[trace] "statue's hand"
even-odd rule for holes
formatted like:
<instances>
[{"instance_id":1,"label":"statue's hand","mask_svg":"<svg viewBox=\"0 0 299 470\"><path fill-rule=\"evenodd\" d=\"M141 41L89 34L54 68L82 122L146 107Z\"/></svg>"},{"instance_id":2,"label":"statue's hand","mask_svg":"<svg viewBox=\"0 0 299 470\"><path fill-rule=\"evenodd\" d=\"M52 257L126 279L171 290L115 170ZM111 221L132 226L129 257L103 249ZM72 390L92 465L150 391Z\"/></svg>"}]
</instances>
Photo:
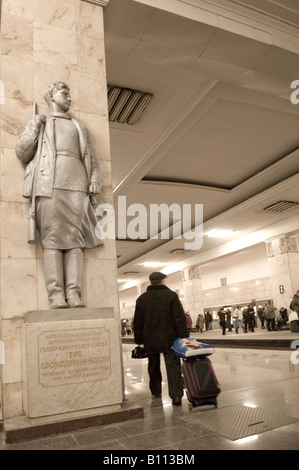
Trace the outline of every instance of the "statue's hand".
<instances>
[{"instance_id":1,"label":"statue's hand","mask_svg":"<svg viewBox=\"0 0 299 470\"><path fill-rule=\"evenodd\" d=\"M35 126L38 131L42 125L46 123L46 116L44 115L36 115L34 118L34 126Z\"/></svg>"},{"instance_id":2,"label":"statue's hand","mask_svg":"<svg viewBox=\"0 0 299 470\"><path fill-rule=\"evenodd\" d=\"M89 187L89 190L91 194L100 194L101 190L101 188L99 184L95 183L91 183Z\"/></svg>"}]
</instances>

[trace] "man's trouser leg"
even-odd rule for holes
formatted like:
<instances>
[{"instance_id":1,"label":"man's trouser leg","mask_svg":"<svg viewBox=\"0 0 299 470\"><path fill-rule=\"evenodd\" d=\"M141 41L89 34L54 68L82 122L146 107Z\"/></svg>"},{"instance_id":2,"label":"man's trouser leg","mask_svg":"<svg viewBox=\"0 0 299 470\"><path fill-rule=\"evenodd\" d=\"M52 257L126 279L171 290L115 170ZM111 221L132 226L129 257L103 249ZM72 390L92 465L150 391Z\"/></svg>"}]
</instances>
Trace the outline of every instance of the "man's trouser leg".
<instances>
[{"instance_id":1,"label":"man's trouser leg","mask_svg":"<svg viewBox=\"0 0 299 470\"><path fill-rule=\"evenodd\" d=\"M65 286L65 290L68 307L72 308L85 307L84 303L81 299L81 293L83 276L84 260L84 255L83 250L79 248L69 250L64 253L64 266Z\"/></svg>"},{"instance_id":2,"label":"man's trouser leg","mask_svg":"<svg viewBox=\"0 0 299 470\"><path fill-rule=\"evenodd\" d=\"M168 351L170 352L164 353L164 357L166 368L168 384L168 389L170 398L174 399L175 398L181 398L183 395L183 382L181 370L181 365L180 358L176 356L172 350Z\"/></svg>"},{"instance_id":3,"label":"man's trouser leg","mask_svg":"<svg viewBox=\"0 0 299 470\"><path fill-rule=\"evenodd\" d=\"M45 249L43 252L43 262L44 274L46 286L48 293L48 297L50 304L51 308L55 309L60 308L67 308L67 304L65 300L64 282L63 259L63 253L58 250L49 250Z\"/></svg>"},{"instance_id":4,"label":"man's trouser leg","mask_svg":"<svg viewBox=\"0 0 299 470\"><path fill-rule=\"evenodd\" d=\"M160 367L160 353L155 353L157 354L149 354L148 357L148 365L149 383L149 387L151 391L152 395L153 395L157 396L161 394L162 390L162 377Z\"/></svg>"}]
</instances>

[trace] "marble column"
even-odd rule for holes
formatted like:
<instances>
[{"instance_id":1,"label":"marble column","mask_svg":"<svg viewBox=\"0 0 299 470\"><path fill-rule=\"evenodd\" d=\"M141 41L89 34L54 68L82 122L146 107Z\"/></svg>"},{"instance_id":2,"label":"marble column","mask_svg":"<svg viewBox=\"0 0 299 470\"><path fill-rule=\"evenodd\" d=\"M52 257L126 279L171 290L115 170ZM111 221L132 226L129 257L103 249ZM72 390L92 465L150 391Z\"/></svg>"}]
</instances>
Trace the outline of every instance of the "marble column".
<instances>
[{"instance_id":1,"label":"marble column","mask_svg":"<svg viewBox=\"0 0 299 470\"><path fill-rule=\"evenodd\" d=\"M272 294L274 305L278 310L283 306L289 310L289 305L293 295L297 291L299 284L299 266L298 241L295 236L292 236L283 234L273 239L266 240L266 245L269 269L272 287Z\"/></svg>"},{"instance_id":2,"label":"marble column","mask_svg":"<svg viewBox=\"0 0 299 470\"><path fill-rule=\"evenodd\" d=\"M72 115L87 126L98 154L103 175L103 191L98 202L113 204L111 171L104 38L103 11L109 0L6 0L1 1L1 94L0 98L1 112L1 268L1 338L5 351L5 363L2 367L2 418L22 415L21 353L20 330L25 312L49 309L43 275L41 246L27 244L27 225L28 203L22 198L23 164L16 158L14 150L17 138L32 117L33 103L37 102L37 112L45 115L49 110L43 99L43 93L46 86L53 81L62 80L70 85L72 97ZM115 317L119 318L116 251L114 240L105 240L104 246L85 251L85 275L83 289L83 297L88 308L113 307Z\"/></svg>"},{"instance_id":3,"label":"marble column","mask_svg":"<svg viewBox=\"0 0 299 470\"><path fill-rule=\"evenodd\" d=\"M203 313L203 302L202 283L200 274L200 270L198 266L194 266L186 269L182 271L182 277L184 298L183 307L184 305L185 312L189 311L193 323L193 327L195 327L196 320L199 313Z\"/></svg>"}]
</instances>

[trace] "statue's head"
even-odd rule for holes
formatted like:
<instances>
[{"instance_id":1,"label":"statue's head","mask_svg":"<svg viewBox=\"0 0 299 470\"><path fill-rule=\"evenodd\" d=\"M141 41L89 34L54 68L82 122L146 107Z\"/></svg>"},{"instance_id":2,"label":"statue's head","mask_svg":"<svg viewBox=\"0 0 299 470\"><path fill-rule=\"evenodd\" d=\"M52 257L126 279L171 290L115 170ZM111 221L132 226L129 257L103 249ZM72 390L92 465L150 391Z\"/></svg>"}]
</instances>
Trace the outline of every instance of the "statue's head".
<instances>
[{"instance_id":1,"label":"statue's head","mask_svg":"<svg viewBox=\"0 0 299 470\"><path fill-rule=\"evenodd\" d=\"M65 88L69 91L70 91L70 87L65 82L61 81L56 81L48 86L45 91L44 96L46 102L49 106L51 103L51 101L54 93L64 88Z\"/></svg>"}]
</instances>

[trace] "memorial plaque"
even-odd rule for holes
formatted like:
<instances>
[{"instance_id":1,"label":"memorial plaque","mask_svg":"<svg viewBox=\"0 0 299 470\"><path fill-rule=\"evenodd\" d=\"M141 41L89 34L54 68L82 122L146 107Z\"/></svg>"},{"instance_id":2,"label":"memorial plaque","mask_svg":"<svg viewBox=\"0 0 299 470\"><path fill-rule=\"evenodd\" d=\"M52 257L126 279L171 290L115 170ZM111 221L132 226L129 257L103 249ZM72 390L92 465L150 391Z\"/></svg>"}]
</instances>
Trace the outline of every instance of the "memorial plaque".
<instances>
[{"instance_id":1,"label":"memorial plaque","mask_svg":"<svg viewBox=\"0 0 299 470\"><path fill-rule=\"evenodd\" d=\"M110 343L109 332L104 328L99 328L87 329L81 330L76 330L62 331L56 330L48 332L43 332L39 335L38 340L39 378L39 383L45 387L79 383L90 381L106 380L111 373L110 352Z\"/></svg>"},{"instance_id":2,"label":"memorial plaque","mask_svg":"<svg viewBox=\"0 0 299 470\"><path fill-rule=\"evenodd\" d=\"M55 415L83 412L90 413L96 409L97 413L102 409L106 412L111 408L120 407L122 400L122 373L119 322L114 318L97 319L36 322L25 323L22 327L23 402L25 414L30 418L49 417Z\"/></svg>"}]
</instances>

